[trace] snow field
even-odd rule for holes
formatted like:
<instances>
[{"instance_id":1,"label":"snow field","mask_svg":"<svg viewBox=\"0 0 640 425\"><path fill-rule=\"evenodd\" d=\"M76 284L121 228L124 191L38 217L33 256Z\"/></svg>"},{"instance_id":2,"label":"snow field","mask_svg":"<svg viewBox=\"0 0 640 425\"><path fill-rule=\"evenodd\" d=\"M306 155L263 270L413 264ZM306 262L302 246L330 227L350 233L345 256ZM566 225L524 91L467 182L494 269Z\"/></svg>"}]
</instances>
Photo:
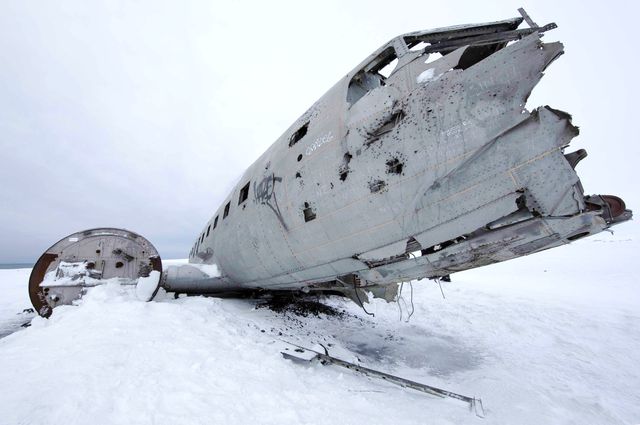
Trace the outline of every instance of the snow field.
<instances>
[{"instance_id":1,"label":"snow field","mask_svg":"<svg viewBox=\"0 0 640 425\"><path fill-rule=\"evenodd\" d=\"M58 307L50 319L34 318L31 326L0 339L0 424L306 424L458 424L462 423L495 424L609 424L640 423L640 304L635 239L606 235L528 257L453 275L453 282L443 285L446 300L432 281L413 282L414 312L409 323L405 322L411 308L409 284L404 284L403 301L392 305L378 299L366 307L377 316L369 317L352 302L336 298L322 301L337 310L338 316L300 316L256 307L255 301L194 297L175 299L168 293L147 304L137 299L134 289L109 284L92 289L78 306ZM283 359L280 353L288 346L284 340L312 348L318 343L326 345L333 356L466 395L483 397L486 419L476 418L461 401L440 399L361 376L334 366L302 365ZM0 270L0 282L5 296L0 302L0 322L7 324L29 305L26 286L30 270Z\"/></svg>"}]
</instances>

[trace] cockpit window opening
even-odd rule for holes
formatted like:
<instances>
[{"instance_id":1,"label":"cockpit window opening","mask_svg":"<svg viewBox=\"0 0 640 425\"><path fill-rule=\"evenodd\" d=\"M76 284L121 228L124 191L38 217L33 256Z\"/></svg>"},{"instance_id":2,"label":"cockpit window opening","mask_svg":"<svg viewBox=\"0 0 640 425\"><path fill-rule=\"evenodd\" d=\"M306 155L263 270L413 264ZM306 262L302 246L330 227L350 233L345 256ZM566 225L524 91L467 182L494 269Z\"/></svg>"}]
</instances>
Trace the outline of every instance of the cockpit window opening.
<instances>
[{"instance_id":1,"label":"cockpit window opening","mask_svg":"<svg viewBox=\"0 0 640 425\"><path fill-rule=\"evenodd\" d=\"M391 45L381 53L368 65L362 70L367 72L381 76L386 79L391 73L395 67L395 66L391 69L387 68L393 64L397 64L397 56L394 49ZM386 69L388 74L387 76L379 71Z\"/></svg>"},{"instance_id":2,"label":"cockpit window opening","mask_svg":"<svg viewBox=\"0 0 640 425\"><path fill-rule=\"evenodd\" d=\"M416 40L414 40L414 41L407 43L406 44L410 51L418 51L422 50L431 44L424 41Z\"/></svg>"},{"instance_id":3,"label":"cockpit window opening","mask_svg":"<svg viewBox=\"0 0 640 425\"><path fill-rule=\"evenodd\" d=\"M425 61L425 64L431 63L443 57L443 55L442 54L438 52L434 52L427 55L427 57Z\"/></svg>"},{"instance_id":4,"label":"cockpit window opening","mask_svg":"<svg viewBox=\"0 0 640 425\"><path fill-rule=\"evenodd\" d=\"M398 57L393 46L389 46L384 50L373 60L355 74L349 84L347 94L347 100L351 106L369 92L379 87L386 85L385 81L394 71L398 63Z\"/></svg>"},{"instance_id":5,"label":"cockpit window opening","mask_svg":"<svg viewBox=\"0 0 640 425\"><path fill-rule=\"evenodd\" d=\"M394 59L378 70L378 74L382 75L385 79L388 78L395 69L398 63L398 59L394 57Z\"/></svg>"}]
</instances>

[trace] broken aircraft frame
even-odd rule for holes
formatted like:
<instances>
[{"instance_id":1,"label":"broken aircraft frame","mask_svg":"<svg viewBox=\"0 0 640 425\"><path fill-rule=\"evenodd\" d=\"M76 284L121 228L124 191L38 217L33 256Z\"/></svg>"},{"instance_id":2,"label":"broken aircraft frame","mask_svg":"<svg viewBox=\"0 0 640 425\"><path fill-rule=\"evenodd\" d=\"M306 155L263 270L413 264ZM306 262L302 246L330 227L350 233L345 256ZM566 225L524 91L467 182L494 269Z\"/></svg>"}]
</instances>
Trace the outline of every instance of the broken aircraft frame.
<instances>
[{"instance_id":1,"label":"broken aircraft frame","mask_svg":"<svg viewBox=\"0 0 640 425\"><path fill-rule=\"evenodd\" d=\"M528 110L524 104L546 68L563 53L562 43L543 43L540 38L556 24L538 26L525 15L497 22L457 26L410 33L393 38L363 61L309 108L248 170L195 239L187 264L163 269L159 255L147 240L132 232L116 229L94 229L68 236L45 252L34 268L29 285L31 300L39 313L47 317L56 305L72 303L90 286L112 277L134 282L154 270L163 272L157 286L176 293L236 296L298 292L341 294L360 301L367 292L393 300L398 282L437 277L549 249L600 232L633 216L619 197L605 195L585 196L574 167L587 155L583 149L569 153L566 148L578 132L567 113L546 106ZM68 276L73 264L79 265L76 275ZM206 271L215 264L220 274ZM519 28L525 17L530 27Z\"/></svg>"}]
</instances>

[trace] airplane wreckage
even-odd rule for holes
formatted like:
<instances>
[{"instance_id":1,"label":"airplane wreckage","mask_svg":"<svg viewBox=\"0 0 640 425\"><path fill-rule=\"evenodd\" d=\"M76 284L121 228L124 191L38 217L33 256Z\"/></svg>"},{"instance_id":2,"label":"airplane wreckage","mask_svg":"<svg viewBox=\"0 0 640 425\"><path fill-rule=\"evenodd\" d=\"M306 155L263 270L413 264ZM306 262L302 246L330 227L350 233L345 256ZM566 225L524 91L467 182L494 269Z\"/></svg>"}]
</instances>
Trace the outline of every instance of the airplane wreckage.
<instances>
[{"instance_id":1,"label":"airplane wreckage","mask_svg":"<svg viewBox=\"0 0 640 425\"><path fill-rule=\"evenodd\" d=\"M563 53L562 43L543 43L540 38L556 24L538 26L521 10L522 17L489 23L465 25L403 34L386 43L345 76L296 121L249 169L196 237L187 264L163 268L158 252L148 240L128 230L105 228L82 231L61 239L39 258L30 276L29 293L37 313L48 317L56 306L73 303L89 288L110 279L136 286L143 299L151 300L160 287L174 293L222 296L251 296L287 294L341 294L363 304L368 294L394 300L399 282L439 277L556 247L599 232L633 217L620 198L608 195L586 195L574 168L587 155L583 149L567 153L568 144L579 133L568 114L545 105L530 111L525 108L527 98L549 64ZM529 27L519 28L525 19Z\"/></svg>"}]
</instances>

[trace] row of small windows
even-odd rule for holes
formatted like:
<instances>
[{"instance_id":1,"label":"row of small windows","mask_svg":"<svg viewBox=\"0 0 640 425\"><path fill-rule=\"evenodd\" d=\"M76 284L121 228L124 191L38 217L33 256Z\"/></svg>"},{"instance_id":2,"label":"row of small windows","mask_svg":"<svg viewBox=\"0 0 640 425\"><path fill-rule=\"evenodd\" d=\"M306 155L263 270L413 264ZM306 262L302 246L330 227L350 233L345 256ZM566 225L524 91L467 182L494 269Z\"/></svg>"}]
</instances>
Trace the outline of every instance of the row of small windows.
<instances>
[{"instance_id":1,"label":"row of small windows","mask_svg":"<svg viewBox=\"0 0 640 425\"><path fill-rule=\"evenodd\" d=\"M368 72L361 71L355 75L349 85L347 99L350 104L354 104L369 91L381 85L385 85L384 81L394 69L398 62L397 57L393 48L389 47L376 58L373 63L368 66ZM310 122L308 121L293 134L292 134L289 140L289 147L293 146L302 139L307 134ZM250 184L249 181L239 192L238 206L248 199ZM305 202L304 214L305 222L311 221L316 218L315 211ZM205 237L209 237L211 226L209 224L206 233L203 233L192 249L191 256L195 255L199 248ZM223 220L230 214L230 201L225 206L223 212ZM216 216L213 225L213 229L217 228L218 216ZM300 154L297 159L299 161L304 157Z\"/></svg>"},{"instance_id":2,"label":"row of small windows","mask_svg":"<svg viewBox=\"0 0 640 425\"><path fill-rule=\"evenodd\" d=\"M289 147L291 147L303 138L307 133L310 122L308 121L292 135L289 140ZM238 205L240 205L248 199L250 187L250 182L246 182L248 183L240 189L238 201ZM209 237L211 225L209 225L206 232L206 236L204 232L191 250L191 256L194 256L198 252L200 244L203 242L205 237ZM315 219L315 215L305 202L305 221L309 221ZM228 202L225 206L223 212L223 219L229 216L231 202ZM217 228L218 216L216 216L213 225L213 229ZM299 161L303 158L300 154L297 159Z\"/></svg>"},{"instance_id":3,"label":"row of small windows","mask_svg":"<svg viewBox=\"0 0 640 425\"><path fill-rule=\"evenodd\" d=\"M304 126L300 128L297 132L293 134L290 140L289 146L292 146L300 140L306 135L309 123L308 121ZM199 251L200 244L204 242L205 237L208 238L212 229L210 224L206 230L196 242L196 243L192 249L190 256L192 257ZM305 201L303 212L305 222L313 221L316 217L315 210ZM240 189L238 201L238 205L240 205L248 199L251 182L247 182L247 184ZM223 219L229 216L231 202L229 201L225 206L223 212ZM217 227L219 216L216 216L213 223L213 230ZM300 160L302 155L299 156L298 161ZM402 166L400 163L400 171Z\"/></svg>"},{"instance_id":4,"label":"row of small windows","mask_svg":"<svg viewBox=\"0 0 640 425\"><path fill-rule=\"evenodd\" d=\"M204 242L205 237L208 238L212 229L211 224L207 228L206 232L207 233L203 232L200 238L196 242L196 244L192 247L190 255L192 257L199 251L200 244ZM240 190L239 196L238 205L240 205L248 199L250 186L250 182L246 182L248 183ZM229 215L230 209L230 201L224 206L223 216L223 220ZM217 228L218 220L219 216L216 216L213 223L213 229Z\"/></svg>"}]
</instances>

